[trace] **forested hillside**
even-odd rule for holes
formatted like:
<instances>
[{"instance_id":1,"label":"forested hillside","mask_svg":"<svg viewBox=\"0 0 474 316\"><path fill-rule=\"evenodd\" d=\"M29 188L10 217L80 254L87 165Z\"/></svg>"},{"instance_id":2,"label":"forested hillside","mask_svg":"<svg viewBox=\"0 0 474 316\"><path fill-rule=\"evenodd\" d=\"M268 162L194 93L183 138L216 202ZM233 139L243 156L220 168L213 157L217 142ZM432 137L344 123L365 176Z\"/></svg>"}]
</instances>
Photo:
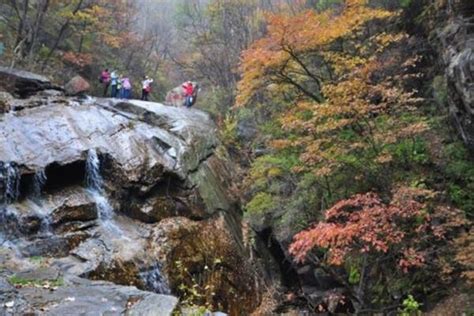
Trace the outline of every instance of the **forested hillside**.
<instances>
[{"instance_id":1,"label":"forested hillside","mask_svg":"<svg viewBox=\"0 0 474 316\"><path fill-rule=\"evenodd\" d=\"M162 102L169 90L189 80L200 83L199 97L195 107L210 113L218 128L219 143L211 146L227 167L208 167L231 177L228 188L235 200L231 207L244 214L232 218L231 236L242 238L242 246L203 245L185 244L200 251L196 258L186 252L184 261L174 256L172 294L181 299L181 305L199 312L220 310L235 315L312 314L463 315L474 314L474 241L472 225L474 205L473 115L474 111L473 30L474 6L470 0L136 0L72 0L0 0L0 65L42 73L61 85L79 74L91 83L90 95L101 96L100 73L107 68L132 78L133 98L139 98L143 76L154 78L151 101ZM224 257L243 248L249 261L241 275L230 268L226 280L226 265L238 265L241 256L222 263ZM179 214L181 184L175 176L169 178L165 195L176 194L174 206ZM207 218L193 207L185 216L198 222ZM219 194L205 191L202 200L220 198ZM216 252L220 255L206 257L205 251ZM191 167L185 177L195 177ZM240 230L235 234L235 221ZM120 102L116 107L128 108Z\"/></svg>"}]
</instances>

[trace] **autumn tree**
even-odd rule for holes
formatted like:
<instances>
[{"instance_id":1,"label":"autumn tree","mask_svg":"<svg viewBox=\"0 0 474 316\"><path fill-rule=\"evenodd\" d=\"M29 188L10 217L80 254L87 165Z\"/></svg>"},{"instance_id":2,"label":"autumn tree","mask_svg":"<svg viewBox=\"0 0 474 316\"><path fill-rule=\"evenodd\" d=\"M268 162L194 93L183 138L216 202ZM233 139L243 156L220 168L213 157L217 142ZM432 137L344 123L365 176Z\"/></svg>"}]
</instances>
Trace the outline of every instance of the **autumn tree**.
<instances>
[{"instance_id":1,"label":"autumn tree","mask_svg":"<svg viewBox=\"0 0 474 316\"><path fill-rule=\"evenodd\" d=\"M418 38L409 36L403 29L393 25L403 13L390 11L367 5L369 1L344 1L325 11L309 10L301 14L267 15L268 33L243 53L236 111L266 111L260 120L262 136L251 168L243 186L249 196L246 206L247 216L257 230L264 226L285 247L290 236L297 235L290 249L297 259L322 268L346 289L345 298L360 312L383 311L383 307L397 309L397 295L416 294L426 296L435 291L437 284L432 287L420 287L434 273L448 284L459 266L454 259L452 238L465 223L461 212L443 203L451 189L438 179L446 179L449 170L440 165L436 157L443 148L434 120L426 113L430 101L421 98L427 79L421 70L428 56L419 57ZM438 199L433 199L428 188L440 191ZM458 256L465 266L469 258L465 252ZM465 190L456 185L454 190L461 196ZM458 170L472 170L462 162ZM308 223L322 221L307 230Z\"/></svg>"},{"instance_id":2,"label":"autumn tree","mask_svg":"<svg viewBox=\"0 0 474 316\"><path fill-rule=\"evenodd\" d=\"M423 117L414 114L420 101L411 85L420 75L414 70L419 59L407 50L399 49L407 44L408 36L402 32L385 32L376 27L368 34L367 24L394 17L394 13L366 7L363 1L348 1L341 12L318 12L309 11L292 17L270 16L269 35L255 43L243 56L243 75L239 84L238 105L252 106L251 101L266 95L271 104L286 103L283 107L275 107L274 119L279 130L265 144L273 150L273 155L294 157L286 182L295 182L294 190L299 180L290 180L296 173L307 179L312 178L311 183L317 186L322 208L331 204L351 191L369 190L376 186L388 186L384 172L391 165L402 163L422 163L423 158L399 151L398 146L418 146L418 137L428 129ZM249 182L256 183L259 173L251 172ZM343 183L345 193L337 192ZM255 190L266 190L265 185ZM285 176L281 171L279 177Z\"/></svg>"},{"instance_id":3,"label":"autumn tree","mask_svg":"<svg viewBox=\"0 0 474 316\"><path fill-rule=\"evenodd\" d=\"M323 58L330 45L337 41L341 48L344 44L344 37L360 32L363 26L368 22L375 19L387 18L394 15L388 11L368 8L365 0L348 0L341 13L331 11L317 12L309 10L295 16L281 15L268 15L268 31L265 37L255 42L252 47L243 53L242 72L242 79L239 83L239 93L236 105L246 105L258 92L272 84L278 84L283 90L286 85L294 88L303 95L316 102L321 103L323 99L321 88L324 80L331 79L332 71L328 60Z\"/></svg>"},{"instance_id":4,"label":"autumn tree","mask_svg":"<svg viewBox=\"0 0 474 316\"><path fill-rule=\"evenodd\" d=\"M453 242L449 240L451 234L467 223L461 211L449 207L429 204L433 199L433 192L418 189L400 188L395 193L390 203L384 203L378 195L373 193L360 194L339 202L326 211L324 221L316 224L311 228L296 234L290 248L290 252L298 262L309 261L327 270L348 290L348 294L357 312L368 312L367 308L386 307L394 303L387 299L397 291L402 293L410 288L397 288L399 283L408 282L416 274L419 282L430 277L429 273L436 272L440 283L449 281L452 268L444 262L443 245ZM346 276L339 275L333 270L333 266L343 266L347 272ZM382 282L380 289L373 285L378 282ZM394 285L389 280L398 280ZM323 248L326 252L317 251Z\"/></svg>"}]
</instances>

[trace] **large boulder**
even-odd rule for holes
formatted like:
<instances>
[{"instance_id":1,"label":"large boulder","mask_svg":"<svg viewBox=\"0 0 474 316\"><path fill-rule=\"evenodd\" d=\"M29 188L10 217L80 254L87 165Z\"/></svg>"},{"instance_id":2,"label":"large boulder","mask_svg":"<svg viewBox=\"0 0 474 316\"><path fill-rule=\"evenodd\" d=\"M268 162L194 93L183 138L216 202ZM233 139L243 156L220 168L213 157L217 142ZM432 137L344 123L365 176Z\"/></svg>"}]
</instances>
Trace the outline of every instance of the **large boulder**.
<instances>
[{"instance_id":1,"label":"large boulder","mask_svg":"<svg viewBox=\"0 0 474 316\"><path fill-rule=\"evenodd\" d=\"M90 85L89 82L82 77L78 75L74 77L73 77L64 87L66 94L70 96L74 96L86 93L90 89Z\"/></svg>"},{"instance_id":2,"label":"large boulder","mask_svg":"<svg viewBox=\"0 0 474 316\"><path fill-rule=\"evenodd\" d=\"M141 291L133 287L116 285L111 283L92 281L70 276L62 276L50 269L39 269L26 272L21 272L6 278L0 276L0 287L3 282L0 294L0 314L5 315L109 315L134 315L139 316L172 315L178 303L178 298L167 295L162 295Z\"/></svg>"},{"instance_id":3,"label":"large boulder","mask_svg":"<svg viewBox=\"0 0 474 316\"><path fill-rule=\"evenodd\" d=\"M448 85L448 95L449 111L458 130L465 143L471 148L474 148L474 31L473 33L474 3L470 0L461 0L454 3L445 9L451 17L443 30L438 34L440 39L441 45L440 49L442 58L446 68L446 74Z\"/></svg>"},{"instance_id":4,"label":"large boulder","mask_svg":"<svg viewBox=\"0 0 474 316\"><path fill-rule=\"evenodd\" d=\"M253 267L249 266L249 262L242 251L242 247L230 233L224 218L220 218L198 222L192 221L186 218L175 217L163 220L155 227L150 237L151 251L162 263L162 271L168 276L168 283L173 292L185 297L194 291L198 291L197 295L201 295L216 308L220 307L232 315L242 315L251 313L258 305L261 298L253 274Z\"/></svg>"},{"instance_id":5,"label":"large boulder","mask_svg":"<svg viewBox=\"0 0 474 316\"><path fill-rule=\"evenodd\" d=\"M208 114L194 109L174 108L155 103L138 101L123 102L110 99L82 99L51 95L43 96L39 95L16 102L18 111L14 111L4 120L0 120L0 211L0 245L10 245L12 255L18 254L20 258L9 260L9 266L24 266L32 255L48 259L48 266L57 268L63 275L108 281L125 286L132 285L151 292L181 294L180 283L190 281L177 276L175 262L180 260L193 271L201 271L212 262L219 270L212 274L212 282L208 285L216 288L215 297L207 297L216 306L221 306L234 314L251 312L260 302L259 289L243 243L240 211L230 191L233 165L221 154L217 156L216 149L219 145L215 126ZM35 306L43 304L58 313L65 311L51 306L71 306L82 310L85 301L75 296L79 305L63 305L41 291ZM119 297L123 287L107 287L93 295L108 299L116 293ZM141 300L139 315L153 312L153 304L157 304L151 297ZM89 285L74 289L82 294ZM115 307L118 314L129 311ZM69 290L64 289L66 295L73 296ZM98 303L92 299L91 307Z\"/></svg>"},{"instance_id":6,"label":"large boulder","mask_svg":"<svg viewBox=\"0 0 474 316\"><path fill-rule=\"evenodd\" d=\"M30 72L14 69L4 67L0 67L0 91L5 91L11 93L20 97L25 98L35 94L40 91L56 88L59 89L53 85L49 79L43 76L35 74Z\"/></svg>"}]
</instances>

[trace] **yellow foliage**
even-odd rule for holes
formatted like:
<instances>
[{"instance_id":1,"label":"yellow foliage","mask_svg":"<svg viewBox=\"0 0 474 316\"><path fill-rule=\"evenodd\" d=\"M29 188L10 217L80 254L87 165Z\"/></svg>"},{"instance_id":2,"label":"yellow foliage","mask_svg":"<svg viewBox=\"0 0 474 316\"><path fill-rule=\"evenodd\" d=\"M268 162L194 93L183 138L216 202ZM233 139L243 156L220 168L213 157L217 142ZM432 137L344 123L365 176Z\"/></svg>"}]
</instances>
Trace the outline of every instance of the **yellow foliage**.
<instances>
[{"instance_id":1,"label":"yellow foliage","mask_svg":"<svg viewBox=\"0 0 474 316\"><path fill-rule=\"evenodd\" d=\"M354 34L366 23L371 20L391 17L395 14L385 10L369 8L366 1L360 0L347 0L341 14L330 11L319 13L311 9L295 16L279 15L267 15L268 31L267 36L255 42L250 49L243 52L241 70L243 74L242 78L238 85L237 106L245 106L257 91L273 81L271 70L277 70L286 67L293 67L295 71L303 71L302 66L295 56L308 53L323 52L328 45L341 38ZM342 62L341 67L353 67L360 64L365 60L357 58L353 61L347 56L340 56L330 55L326 57L337 59ZM384 43L389 42L389 38L385 38Z\"/></svg>"}]
</instances>

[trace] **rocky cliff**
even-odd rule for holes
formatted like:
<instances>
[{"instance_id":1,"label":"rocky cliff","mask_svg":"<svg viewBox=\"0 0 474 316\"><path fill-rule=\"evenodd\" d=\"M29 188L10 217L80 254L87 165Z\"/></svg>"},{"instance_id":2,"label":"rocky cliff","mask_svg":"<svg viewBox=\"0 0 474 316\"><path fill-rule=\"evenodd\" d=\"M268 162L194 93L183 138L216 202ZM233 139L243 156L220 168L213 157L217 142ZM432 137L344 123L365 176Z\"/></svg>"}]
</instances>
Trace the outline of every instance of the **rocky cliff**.
<instances>
[{"instance_id":1,"label":"rocky cliff","mask_svg":"<svg viewBox=\"0 0 474 316\"><path fill-rule=\"evenodd\" d=\"M45 78L27 73L0 69L0 76L11 78L2 88L15 95L4 99L6 114L0 114L0 260L4 268L0 273L0 307L10 314L39 313L61 315L72 307L88 314L125 313L137 315L167 315L175 308L178 300L171 295L187 298L197 286L208 302L232 314L248 313L258 305L260 299L255 278L243 245L239 209L229 192L232 170L231 163L217 155L218 141L213 123L207 114L194 109L176 108L154 103L137 101L123 102L111 99L67 98Z\"/></svg>"},{"instance_id":2,"label":"rocky cliff","mask_svg":"<svg viewBox=\"0 0 474 316\"><path fill-rule=\"evenodd\" d=\"M452 1L439 1L444 3L439 10L448 14L443 21L444 27L439 33L439 38L442 44L440 50L442 59L446 69L446 76L448 84L448 100L450 113L460 134L465 142L470 148L474 148L474 2L471 0L454 0Z\"/></svg>"}]
</instances>

